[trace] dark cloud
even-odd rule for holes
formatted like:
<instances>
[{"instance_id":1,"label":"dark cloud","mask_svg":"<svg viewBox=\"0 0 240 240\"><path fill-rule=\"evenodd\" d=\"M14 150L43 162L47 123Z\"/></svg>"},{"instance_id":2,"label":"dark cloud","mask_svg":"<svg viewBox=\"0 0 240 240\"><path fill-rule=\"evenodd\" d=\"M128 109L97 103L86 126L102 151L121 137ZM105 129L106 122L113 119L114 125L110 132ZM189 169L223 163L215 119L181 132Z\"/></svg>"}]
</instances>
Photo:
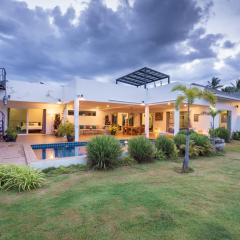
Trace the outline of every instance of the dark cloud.
<instances>
[{"instance_id":1,"label":"dark cloud","mask_svg":"<svg viewBox=\"0 0 240 240\"><path fill-rule=\"evenodd\" d=\"M231 49L229 48L234 48L236 45L237 44L228 40L227 40L223 43L223 47L226 48Z\"/></svg>"},{"instance_id":2,"label":"dark cloud","mask_svg":"<svg viewBox=\"0 0 240 240\"><path fill-rule=\"evenodd\" d=\"M70 7L64 15L59 8L45 10L39 7L33 10L28 9L24 2L16 2L12 0L1 0L0 17L0 55L1 65L7 68L10 77L12 76L16 79L38 80L42 79L57 80L71 80L76 77L92 78L106 74L110 74L144 66L154 66L163 63L179 63L201 58L213 58L215 54L212 48L223 36L219 34L206 34L204 29L197 26L208 14L211 3L204 8L200 8L194 0L161 0L136 0L132 8L125 3L115 11L107 7L99 0L92 0L80 16L76 25L76 11ZM184 42L195 51L188 54L179 48Z\"/></svg>"}]
</instances>

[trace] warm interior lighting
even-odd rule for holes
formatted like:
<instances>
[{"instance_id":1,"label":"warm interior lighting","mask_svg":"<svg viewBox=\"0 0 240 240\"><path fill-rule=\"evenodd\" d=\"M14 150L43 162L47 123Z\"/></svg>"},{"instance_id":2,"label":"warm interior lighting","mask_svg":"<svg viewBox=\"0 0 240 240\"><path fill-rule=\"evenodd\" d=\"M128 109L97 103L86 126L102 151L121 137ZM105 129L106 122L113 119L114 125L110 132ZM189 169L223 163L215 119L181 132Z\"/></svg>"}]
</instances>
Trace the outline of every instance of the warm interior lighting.
<instances>
[{"instance_id":1,"label":"warm interior lighting","mask_svg":"<svg viewBox=\"0 0 240 240\"><path fill-rule=\"evenodd\" d=\"M167 105L170 105L172 103L168 102Z\"/></svg>"},{"instance_id":2,"label":"warm interior lighting","mask_svg":"<svg viewBox=\"0 0 240 240\"><path fill-rule=\"evenodd\" d=\"M107 105L107 109L108 108L111 106Z\"/></svg>"},{"instance_id":3,"label":"warm interior lighting","mask_svg":"<svg viewBox=\"0 0 240 240\"><path fill-rule=\"evenodd\" d=\"M184 104L184 107L187 107L187 104Z\"/></svg>"}]
</instances>

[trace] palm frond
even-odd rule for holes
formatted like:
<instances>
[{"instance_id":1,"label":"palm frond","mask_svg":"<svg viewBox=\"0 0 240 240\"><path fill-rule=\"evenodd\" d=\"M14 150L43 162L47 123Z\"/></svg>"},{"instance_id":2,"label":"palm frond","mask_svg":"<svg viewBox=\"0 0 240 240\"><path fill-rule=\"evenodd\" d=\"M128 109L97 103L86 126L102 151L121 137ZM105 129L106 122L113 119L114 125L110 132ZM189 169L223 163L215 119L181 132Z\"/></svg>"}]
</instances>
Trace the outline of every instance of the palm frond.
<instances>
[{"instance_id":1,"label":"palm frond","mask_svg":"<svg viewBox=\"0 0 240 240\"><path fill-rule=\"evenodd\" d=\"M207 90L204 90L203 92L202 90L201 97L207 101L213 106L215 105L217 101L217 97L211 92Z\"/></svg>"},{"instance_id":2,"label":"palm frond","mask_svg":"<svg viewBox=\"0 0 240 240\"><path fill-rule=\"evenodd\" d=\"M186 96L182 95L181 95L177 97L175 104L175 107L178 111L179 109L181 104L182 104L187 100Z\"/></svg>"},{"instance_id":3,"label":"palm frond","mask_svg":"<svg viewBox=\"0 0 240 240\"><path fill-rule=\"evenodd\" d=\"M188 88L184 85L181 84L177 85L172 88L172 92L176 91L180 91L184 93L185 93L185 92L187 89Z\"/></svg>"}]
</instances>

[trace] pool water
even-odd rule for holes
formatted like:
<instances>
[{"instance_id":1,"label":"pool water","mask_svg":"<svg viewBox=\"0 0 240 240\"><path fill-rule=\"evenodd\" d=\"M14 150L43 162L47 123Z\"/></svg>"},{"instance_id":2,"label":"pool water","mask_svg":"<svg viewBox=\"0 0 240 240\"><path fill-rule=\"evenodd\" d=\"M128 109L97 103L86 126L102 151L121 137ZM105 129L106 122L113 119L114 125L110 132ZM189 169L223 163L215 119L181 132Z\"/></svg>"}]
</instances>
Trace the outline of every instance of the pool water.
<instances>
[{"instance_id":1,"label":"pool water","mask_svg":"<svg viewBox=\"0 0 240 240\"><path fill-rule=\"evenodd\" d=\"M38 160L46 159L50 159L61 158L79 156L84 155L86 154L86 150L87 142L71 142L67 143L63 143L45 144L36 144L31 146ZM120 140L121 145L124 146L127 142L124 140Z\"/></svg>"},{"instance_id":2,"label":"pool water","mask_svg":"<svg viewBox=\"0 0 240 240\"><path fill-rule=\"evenodd\" d=\"M42 159L49 159L62 158L69 157L80 156L86 154L86 145L88 144L83 142L79 143L73 142L75 143L68 143L48 144L42 144L32 145L32 148L37 158L37 159L41 160Z\"/></svg>"}]
</instances>

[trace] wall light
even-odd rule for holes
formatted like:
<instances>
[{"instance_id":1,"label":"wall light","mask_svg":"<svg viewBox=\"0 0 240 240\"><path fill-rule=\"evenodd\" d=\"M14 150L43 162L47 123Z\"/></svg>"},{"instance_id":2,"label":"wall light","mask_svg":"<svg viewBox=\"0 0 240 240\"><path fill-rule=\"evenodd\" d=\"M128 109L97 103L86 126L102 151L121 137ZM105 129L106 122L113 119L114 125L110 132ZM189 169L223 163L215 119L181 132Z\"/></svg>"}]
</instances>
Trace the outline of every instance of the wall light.
<instances>
[{"instance_id":1,"label":"wall light","mask_svg":"<svg viewBox=\"0 0 240 240\"><path fill-rule=\"evenodd\" d=\"M145 102L143 100L141 104L139 105L144 106L145 106Z\"/></svg>"},{"instance_id":2,"label":"wall light","mask_svg":"<svg viewBox=\"0 0 240 240\"><path fill-rule=\"evenodd\" d=\"M184 107L187 107L187 104L184 104Z\"/></svg>"},{"instance_id":3,"label":"wall light","mask_svg":"<svg viewBox=\"0 0 240 240\"><path fill-rule=\"evenodd\" d=\"M62 104L62 100L60 99L58 99L57 102L57 104Z\"/></svg>"},{"instance_id":4,"label":"wall light","mask_svg":"<svg viewBox=\"0 0 240 240\"><path fill-rule=\"evenodd\" d=\"M87 100L85 99L83 94L77 96L80 102L81 101Z\"/></svg>"}]
</instances>

